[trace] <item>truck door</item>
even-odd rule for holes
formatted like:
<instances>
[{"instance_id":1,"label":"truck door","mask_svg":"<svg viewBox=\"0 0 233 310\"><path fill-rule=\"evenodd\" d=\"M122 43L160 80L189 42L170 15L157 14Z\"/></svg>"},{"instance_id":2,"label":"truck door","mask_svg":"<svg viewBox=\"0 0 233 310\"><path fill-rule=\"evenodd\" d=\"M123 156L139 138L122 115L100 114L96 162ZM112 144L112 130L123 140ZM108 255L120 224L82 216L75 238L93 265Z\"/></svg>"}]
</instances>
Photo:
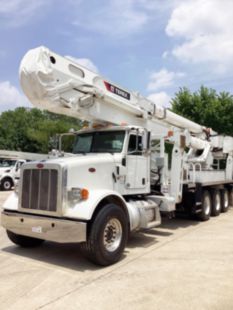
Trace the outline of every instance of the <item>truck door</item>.
<instances>
[{"instance_id":1,"label":"truck door","mask_svg":"<svg viewBox=\"0 0 233 310\"><path fill-rule=\"evenodd\" d=\"M142 136L140 135L134 134L130 134L128 148L128 153L126 157L126 166L127 170L126 181L126 187L129 189L139 189L144 188L147 186L148 180L148 160L147 156L143 153L142 144Z\"/></svg>"}]
</instances>

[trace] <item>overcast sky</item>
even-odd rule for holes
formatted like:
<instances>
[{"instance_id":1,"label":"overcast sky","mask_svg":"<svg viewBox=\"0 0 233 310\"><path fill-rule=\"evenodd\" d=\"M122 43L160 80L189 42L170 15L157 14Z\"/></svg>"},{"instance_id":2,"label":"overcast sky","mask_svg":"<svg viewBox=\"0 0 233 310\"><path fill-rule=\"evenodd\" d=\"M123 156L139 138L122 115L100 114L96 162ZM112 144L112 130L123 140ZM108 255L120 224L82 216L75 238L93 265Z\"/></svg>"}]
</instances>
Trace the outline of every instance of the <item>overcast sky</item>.
<instances>
[{"instance_id":1,"label":"overcast sky","mask_svg":"<svg viewBox=\"0 0 233 310\"><path fill-rule=\"evenodd\" d=\"M43 45L59 54L74 57L82 64L87 66L127 89L138 91L154 100L159 104L168 106L171 98L183 85L195 91L202 85L224 91L233 92L233 0L228 0L65 0L0 0L0 112L23 105L30 106L20 90L18 78L19 62L28 49Z\"/></svg>"}]
</instances>

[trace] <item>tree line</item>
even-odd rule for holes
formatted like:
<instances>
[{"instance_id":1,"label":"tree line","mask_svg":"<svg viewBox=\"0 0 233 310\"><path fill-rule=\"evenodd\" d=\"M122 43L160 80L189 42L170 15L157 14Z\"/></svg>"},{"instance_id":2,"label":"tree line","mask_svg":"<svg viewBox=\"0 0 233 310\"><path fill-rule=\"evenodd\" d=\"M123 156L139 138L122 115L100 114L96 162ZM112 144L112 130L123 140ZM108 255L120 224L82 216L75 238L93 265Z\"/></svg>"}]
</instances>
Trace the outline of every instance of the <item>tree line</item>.
<instances>
[{"instance_id":1,"label":"tree line","mask_svg":"<svg viewBox=\"0 0 233 310\"><path fill-rule=\"evenodd\" d=\"M56 134L67 132L72 128L77 131L82 125L81 121L73 118L52 113L34 108L31 109L20 107L13 110L3 112L0 116L0 149L22 151L27 152L46 153L56 147L55 142ZM211 128L219 133L233 136L233 96L227 92L223 92L217 93L216 90L202 86L198 91L192 92L186 87L180 88L171 101L171 110L193 121L205 126ZM69 148L69 142L66 147Z\"/></svg>"},{"instance_id":2,"label":"tree line","mask_svg":"<svg viewBox=\"0 0 233 310\"><path fill-rule=\"evenodd\" d=\"M191 92L188 88L181 88L175 95L175 97L171 100L172 110L176 113L181 115L201 125L211 128L220 134L223 134L233 136L233 97L230 93L226 92L222 92L218 93L214 89L208 88L201 86L199 90L195 92Z\"/></svg>"},{"instance_id":3,"label":"tree line","mask_svg":"<svg viewBox=\"0 0 233 310\"><path fill-rule=\"evenodd\" d=\"M20 151L26 152L45 153L56 147L56 134L67 132L71 129L78 130L81 126L81 122L77 119L44 111L34 108L31 109L20 107L14 110L10 110L2 113L0 116L0 149Z\"/></svg>"}]
</instances>

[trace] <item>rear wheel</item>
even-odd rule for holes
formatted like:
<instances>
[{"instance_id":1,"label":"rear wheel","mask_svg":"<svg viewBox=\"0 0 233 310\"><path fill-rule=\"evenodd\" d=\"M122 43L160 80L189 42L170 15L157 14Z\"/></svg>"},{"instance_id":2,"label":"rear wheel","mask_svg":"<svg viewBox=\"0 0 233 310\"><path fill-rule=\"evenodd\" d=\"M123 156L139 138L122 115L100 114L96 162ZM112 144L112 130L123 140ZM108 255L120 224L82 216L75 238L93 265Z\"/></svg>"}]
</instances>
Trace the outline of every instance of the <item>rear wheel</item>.
<instances>
[{"instance_id":1,"label":"rear wheel","mask_svg":"<svg viewBox=\"0 0 233 310\"><path fill-rule=\"evenodd\" d=\"M221 211L225 213L226 212L228 211L229 207L229 194L227 189L223 189L221 195L221 201L222 207Z\"/></svg>"},{"instance_id":2,"label":"rear wheel","mask_svg":"<svg viewBox=\"0 0 233 310\"><path fill-rule=\"evenodd\" d=\"M214 216L218 216L220 214L221 210L221 194L219 190L215 189L216 190L213 190L211 194L212 202L212 210L211 215Z\"/></svg>"},{"instance_id":3,"label":"rear wheel","mask_svg":"<svg viewBox=\"0 0 233 310\"><path fill-rule=\"evenodd\" d=\"M229 206L233 207L233 189L232 187L229 191Z\"/></svg>"},{"instance_id":4,"label":"rear wheel","mask_svg":"<svg viewBox=\"0 0 233 310\"><path fill-rule=\"evenodd\" d=\"M7 234L10 240L17 245L27 248L31 247L35 247L41 245L44 241L44 240L31 237L21 235L11 232L13 231L6 230Z\"/></svg>"},{"instance_id":5,"label":"rear wheel","mask_svg":"<svg viewBox=\"0 0 233 310\"><path fill-rule=\"evenodd\" d=\"M100 210L91 226L87 242L82 245L82 249L85 255L90 260L96 264L104 266L110 265L116 262L120 259L122 255L127 241L128 235L127 218L125 213L122 208L114 204L106 205Z\"/></svg>"},{"instance_id":6,"label":"rear wheel","mask_svg":"<svg viewBox=\"0 0 233 310\"><path fill-rule=\"evenodd\" d=\"M211 212L212 207L211 198L210 194L208 190L204 190L202 196L202 210L200 214L198 216L199 220L204 221L205 221L209 220Z\"/></svg>"}]
</instances>

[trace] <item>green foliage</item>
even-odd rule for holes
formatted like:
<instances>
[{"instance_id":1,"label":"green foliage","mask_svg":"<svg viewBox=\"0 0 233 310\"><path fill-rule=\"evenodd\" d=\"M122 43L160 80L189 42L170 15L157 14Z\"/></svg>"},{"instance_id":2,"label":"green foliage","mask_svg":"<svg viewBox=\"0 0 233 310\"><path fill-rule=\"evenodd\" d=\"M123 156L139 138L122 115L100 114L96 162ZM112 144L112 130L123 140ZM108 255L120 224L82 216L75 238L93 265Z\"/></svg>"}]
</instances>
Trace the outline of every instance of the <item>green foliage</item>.
<instances>
[{"instance_id":1,"label":"green foliage","mask_svg":"<svg viewBox=\"0 0 233 310\"><path fill-rule=\"evenodd\" d=\"M72 128L78 130L81 124L79 120L64 116L57 115L46 111L42 111L35 108L31 109L27 109L22 107L11 111L3 112L0 116L0 149L4 149L29 152L46 153L53 148L52 143L51 143L56 134L67 132Z\"/></svg>"},{"instance_id":2,"label":"green foliage","mask_svg":"<svg viewBox=\"0 0 233 310\"><path fill-rule=\"evenodd\" d=\"M172 110L176 113L207 127L209 127L221 134L233 135L233 96L226 92L221 92L218 94L215 90L207 88L202 86L197 92L192 93L189 89L185 88L180 88L179 92L175 94L175 97L172 101Z\"/></svg>"}]
</instances>

